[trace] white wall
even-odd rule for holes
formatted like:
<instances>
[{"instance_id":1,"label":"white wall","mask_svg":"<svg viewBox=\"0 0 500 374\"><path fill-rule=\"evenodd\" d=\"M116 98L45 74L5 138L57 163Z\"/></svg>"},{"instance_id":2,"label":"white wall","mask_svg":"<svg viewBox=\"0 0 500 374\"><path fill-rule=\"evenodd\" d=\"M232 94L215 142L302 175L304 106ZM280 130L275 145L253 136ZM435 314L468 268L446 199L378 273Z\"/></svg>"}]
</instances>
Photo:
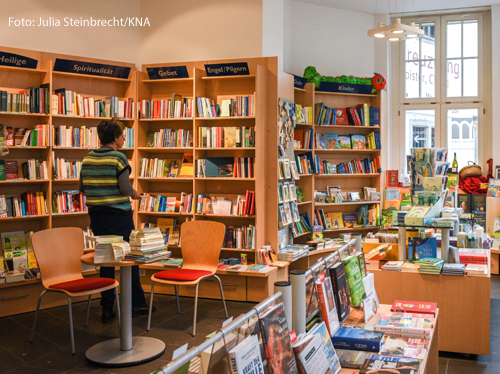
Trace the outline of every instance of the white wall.
<instances>
[{"instance_id":1,"label":"white wall","mask_svg":"<svg viewBox=\"0 0 500 374\"><path fill-rule=\"evenodd\" d=\"M367 30L374 22L374 15L336 9L328 7L293 1L291 2L290 35L291 44L289 54L285 56L284 67L285 72L302 75L306 67L310 65L315 66L318 72L323 75L334 76L341 75L372 76L374 71L374 41L367 36Z\"/></svg>"},{"instance_id":2,"label":"white wall","mask_svg":"<svg viewBox=\"0 0 500 374\"><path fill-rule=\"evenodd\" d=\"M0 17L0 46L88 57L135 63L139 60L138 56L140 32L140 27L127 26L123 27L79 27L63 26L65 17L81 18L108 19L113 18L140 17L140 2L136 0L42 0L21 0L9 1L3 0L1 4ZM32 20L38 25L40 17L46 19L60 20L61 26L28 26L22 27L9 26L9 16L19 20L22 18Z\"/></svg>"},{"instance_id":3,"label":"white wall","mask_svg":"<svg viewBox=\"0 0 500 374\"><path fill-rule=\"evenodd\" d=\"M263 1L262 24L263 28L262 35L262 57L269 57L278 56L278 70L283 71L284 50L285 46L284 36L286 27L285 2L290 2L290 0L270 0L266 1Z\"/></svg>"},{"instance_id":4,"label":"white wall","mask_svg":"<svg viewBox=\"0 0 500 374\"><path fill-rule=\"evenodd\" d=\"M196 61L210 59L226 59L262 56L262 22L263 0L149 0L140 0L142 17L148 17L152 23L152 27L141 29L140 54L141 64L169 62Z\"/></svg>"},{"instance_id":5,"label":"white wall","mask_svg":"<svg viewBox=\"0 0 500 374\"><path fill-rule=\"evenodd\" d=\"M497 143L500 139L500 66L497 64L500 59L500 5L491 6L492 41L491 45L492 51L491 55L492 67L492 118L492 135L490 139L492 147L493 166L500 165L500 148Z\"/></svg>"}]
</instances>

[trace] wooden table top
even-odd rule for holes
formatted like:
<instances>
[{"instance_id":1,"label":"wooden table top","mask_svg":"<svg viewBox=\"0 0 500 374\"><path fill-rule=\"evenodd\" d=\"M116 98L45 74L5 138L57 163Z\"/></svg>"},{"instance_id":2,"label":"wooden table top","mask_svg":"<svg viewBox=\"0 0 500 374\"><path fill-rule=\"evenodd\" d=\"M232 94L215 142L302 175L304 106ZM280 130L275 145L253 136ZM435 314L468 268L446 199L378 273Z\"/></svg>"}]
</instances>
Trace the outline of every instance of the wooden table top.
<instances>
[{"instance_id":1,"label":"wooden table top","mask_svg":"<svg viewBox=\"0 0 500 374\"><path fill-rule=\"evenodd\" d=\"M124 267L138 265L140 264L132 260L125 260L117 262L97 263L94 262L94 252L90 253L88 253L83 255L81 258L81 262L84 264L92 266L101 266L120 267Z\"/></svg>"}]
</instances>

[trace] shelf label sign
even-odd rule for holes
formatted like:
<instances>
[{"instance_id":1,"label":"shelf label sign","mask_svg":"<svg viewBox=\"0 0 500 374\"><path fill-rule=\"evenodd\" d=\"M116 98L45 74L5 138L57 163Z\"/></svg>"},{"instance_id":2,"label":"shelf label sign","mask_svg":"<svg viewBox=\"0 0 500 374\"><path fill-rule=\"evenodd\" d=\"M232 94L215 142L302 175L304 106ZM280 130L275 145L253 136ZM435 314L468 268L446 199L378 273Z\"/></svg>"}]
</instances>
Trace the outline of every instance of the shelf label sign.
<instances>
[{"instance_id":1,"label":"shelf label sign","mask_svg":"<svg viewBox=\"0 0 500 374\"><path fill-rule=\"evenodd\" d=\"M307 79L296 75L292 75L294 76L294 86L295 88L304 89L306 82L307 84Z\"/></svg>"},{"instance_id":2,"label":"shelf label sign","mask_svg":"<svg viewBox=\"0 0 500 374\"><path fill-rule=\"evenodd\" d=\"M37 67L38 60L33 59L28 57L1 51L0 52L0 65L32 69L36 69Z\"/></svg>"},{"instance_id":3,"label":"shelf label sign","mask_svg":"<svg viewBox=\"0 0 500 374\"><path fill-rule=\"evenodd\" d=\"M244 62L236 62L234 63L207 64L205 64L206 73L208 77L225 76L232 76L251 75L248 67L248 63Z\"/></svg>"},{"instance_id":4,"label":"shelf label sign","mask_svg":"<svg viewBox=\"0 0 500 374\"><path fill-rule=\"evenodd\" d=\"M168 79L185 78L189 78L189 74L186 66L164 66L166 67L161 67L147 68L148 75L150 80Z\"/></svg>"},{"instance_id":5,"label":"shelf label sign","mask_svg":"<svg viewBox=\"0 0 500 374\"><path fill-rule=\"evenodd\" d=\"M128 79L131 68L129 67L111 65L103 64L72 60L61 59L57 58L54 65L54 71L85 75L89 75L124 79Z\"/></svg>"}]
</instances>

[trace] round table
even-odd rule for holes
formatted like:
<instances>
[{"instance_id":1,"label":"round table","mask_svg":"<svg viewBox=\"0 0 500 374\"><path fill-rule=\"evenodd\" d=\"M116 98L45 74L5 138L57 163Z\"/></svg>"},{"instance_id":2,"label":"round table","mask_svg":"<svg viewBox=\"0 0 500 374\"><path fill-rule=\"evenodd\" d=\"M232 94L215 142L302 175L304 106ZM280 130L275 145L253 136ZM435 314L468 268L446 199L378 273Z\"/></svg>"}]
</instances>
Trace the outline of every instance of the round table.
<instances>
[{"instance_id":1,"label":"round table","mask_svg":"<svg viewBox=\"0 0 500 374\"><path fill-rule=\"evenodd\" d=\"M101 266L120 267L120 310L121 314L120 333L120 338L108 340L97 344L93 346L86 351L86 358L91 362L98 365L113 367L123 367L135 365L148 362L161 356L165 350L165 343L158 339L147 337L132 337L132 266L138 265L135 261L127 260L116 262L94 264L94 253L89 253L81 256L81 263L93 266Z\"/></svg>"}]
</instances>

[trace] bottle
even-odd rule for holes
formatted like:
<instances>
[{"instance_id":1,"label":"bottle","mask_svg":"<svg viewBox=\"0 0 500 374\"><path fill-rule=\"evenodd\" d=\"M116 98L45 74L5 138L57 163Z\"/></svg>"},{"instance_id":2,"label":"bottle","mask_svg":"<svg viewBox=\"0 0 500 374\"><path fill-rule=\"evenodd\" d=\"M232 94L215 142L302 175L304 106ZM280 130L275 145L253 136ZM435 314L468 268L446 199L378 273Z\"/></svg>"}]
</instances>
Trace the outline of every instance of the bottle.
<instances>
[{"instance_id":1,"label":"bottle","mask_svg":"<svg viewBox=\"0 0 500 374\"><path fill-rule=\"evenodd\" d=\"M456 156L456 151L454 154L454 159L452 163L452 167L451 169L453 174L457 174L458 172L458 164Z\"/></svg>"}]
</instances>

